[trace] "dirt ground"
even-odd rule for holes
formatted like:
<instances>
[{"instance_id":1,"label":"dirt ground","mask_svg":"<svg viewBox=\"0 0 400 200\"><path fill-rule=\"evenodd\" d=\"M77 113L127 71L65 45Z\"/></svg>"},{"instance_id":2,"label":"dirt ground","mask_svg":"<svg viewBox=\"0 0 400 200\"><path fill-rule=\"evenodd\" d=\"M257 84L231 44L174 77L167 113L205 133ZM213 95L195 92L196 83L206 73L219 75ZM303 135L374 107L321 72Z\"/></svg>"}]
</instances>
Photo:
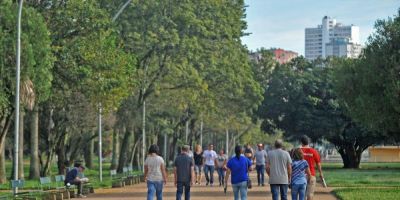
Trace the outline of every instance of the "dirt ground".
<instances>
[{"instance_id":1,"label":"dirt ground","mask_svg":"<svg viewBox=\"0 0 400 200\"><path fill-rule=\"evenodd\" d=\"M140 199L146 199L147 193L147 188L145 182L137 185L131 186L127 186L123 188L103 189L95 190L95 194L91 194L85 199L90 200L108 200L112 199L123 200L131 199L129 200ZM204 177L202 185L196 185L191 188L191 200L224 200L233 199L232 187L229 187L226 196L223 191L223 187L215 186L211 187L205 186ZM263 187L256 186L257 183L255 173L254 171L251 175L252 180L254 185L252 189L248 190L248 200L272 200L269 184ZM315 200L337 200L331 193L331 188L324 188L319 184L316 189ZM170 180L164 188L163 193L163 200L174 200L176 193L176 188L173 183L171 175L169 178ZM214 174L214 180L218 180L216 174ZM269 182L267 178L266 183ZM290 189L288 195L290 196ZM291 200L291 197L287 198Z\"/></svg>"}]
</instances>

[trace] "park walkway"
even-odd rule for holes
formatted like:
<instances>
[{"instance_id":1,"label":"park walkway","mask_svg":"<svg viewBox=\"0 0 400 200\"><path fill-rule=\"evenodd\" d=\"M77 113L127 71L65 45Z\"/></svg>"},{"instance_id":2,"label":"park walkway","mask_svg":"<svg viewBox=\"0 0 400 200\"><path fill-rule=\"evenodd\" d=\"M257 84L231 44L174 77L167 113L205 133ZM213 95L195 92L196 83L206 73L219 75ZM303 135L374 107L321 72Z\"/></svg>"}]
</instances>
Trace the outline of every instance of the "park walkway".
<instances>
[{"instance_id":1,"label":"park walkway","mask_svg":"<svg viewBox=\"0 0 400 200\"><path fill-rule=\"evenodd\" d=\"M137 185L129 186L123 188L101 189L96 190L95 193L88 196L87 200L109 200L113 199L122 200L139 200L146 199L147 192L147 188L145 182ZM213 186L215 187L206 187L203 182L203 185L196 185L191 188L191 200L229 200L233 199L233 195L231 187L228 187L228 191L226 197L223 191L223 187ZM272 199L270 189L268 183L265 187L261 187L255 186L249 190L248 195L248 200L268 200ZM164 188L163 197L164 200L175 200L176 189L172 181L173 175L169 175L169 180L170 180ZM314 199L319 200L337 200L331 193L331 189L327 188L323 188L319 185L316 190L316 195ZM253 181L253 185L257 183L256 179L255 172L252 172L251 175ZM215 172L214 180L218 180ZM292 199L289 196L288 199ZM203 179L204 182L204 176Z\"/></svg>"}]
</instances>

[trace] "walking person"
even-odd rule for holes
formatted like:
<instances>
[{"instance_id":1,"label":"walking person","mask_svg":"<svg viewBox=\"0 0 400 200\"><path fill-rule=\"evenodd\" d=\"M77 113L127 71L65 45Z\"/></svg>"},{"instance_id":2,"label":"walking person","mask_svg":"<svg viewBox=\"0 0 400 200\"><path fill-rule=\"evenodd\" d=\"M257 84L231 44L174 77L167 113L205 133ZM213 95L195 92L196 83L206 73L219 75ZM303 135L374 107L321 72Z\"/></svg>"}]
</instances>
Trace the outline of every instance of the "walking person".
<instances>
[{"instance_id":1,"label":"walking person","mask_svg":"<svg viewBox=\"0 0 400 200\"><path fill-rule=\"evenodd\" d=\"M185 196L185 200L190 200L190 188L194 181L194 164L193 159L189 157L188 153L189 149L189 145L184 145L181 149L181 154L177 156L174 162L174 183L177 188L176 199L177 200L181 200L182 195L184 192Z\"/></svg>"},{"instance_id":2,"label":"walking person","mask_svg":"<svg viewBox=\"0 0 400 200\"><path fill-rule=\"evenodd\" d=\"M264 181L264 176L265 166L267 158L267 153L264 149L264 148L263 144L257 144L258 148L256 152L255 153L254 160L255 158L256 166L257 176L258 186L265 186Z\"/></svg>"},{"instance_id":3,"label":"walking person","mask_svg":"<svg viewBox=\"0 0 400 200\"><path fill-rule=\"evenodd\" d=\"M288 185L290 184L291 174L292 169L291 166L292 161L288 152L282 150L283 143L281 139L276 140L274 145L276 149L269 151L267 159L266 170L269 177L269 182L272 194L273 200L278 200L280 195L282 200L287 200L287 195Z\"/></svg>"},{"instance_id":4,"label":"walking person","mask_svg":"<svg viewBox=\"0 0 400 200\"><path fill-rule=\"evenodd\" d=\"M304 160L304 156L302 150L299 148L295 148L292 155L293 157L292 167L291 186L291 190L292 200L305 200L307 183L310 177L311 176L310 171L308 164L306 160Z\"/></svg>"},{"instance_id":5,"label":"walking person","mask_svg":"<svg viewBox=\"0 0 400 200\"><path fill-rule=\"evenodd\" d=\"M194 168L195 174L195 183L200 185L201 184L202 174L201 174L203 167L203 152L201 146L197 144L195 148L195 151L193 155L195 164Z\"/></svg>"},{"instance_id":6,"label":"walking person","mask_svg":"<svg viewBox=\"0 0 400 200\"><path fill-rule=\"evenodd\" d=\"M206 150L203 152L204 164L205 162L204 171L206 179L206 185L208 185L213 186L214 178L213 176L215 168L215 159L217 158L217 154L216 153L213 149L214 146L211 143L208 147L208 150Z\"/></svg>"},{"instance_id":7,"label":"walking person","mask_svg":"<svg viewBox=\"0 0 400 200\"><path fill-rule=\"evenodd\" d=\"M219 186L224 185L224 180L226 168L226 165L228 157L225 153L224 155L224 151L225 150L221 149L217 157L215 167L216 165L218 175L219 177Z\"/></svg>"},{"instance_id":8,"label":"walking person","mask_svg":"<svg viewBox=\"0 0 400 200\"><path fill-rule=\"evenodd\" d=\"M225 181L225 187L227 187L228 180L230 175L232 175L231 180L232 187L234 195L234 200L247 200L247 183L249 179L248 173L251 168L251 161L247 158L241 155L242 153L242 149L240 145L239 145L235 147L235 157L233 157L228 161L227 165L227 169Z\"/></svg>"},{"instance_id":9,"label":"walking person","mask_svg":"<svg viewBox=\"0 0 400 200\"><path fill-rule=\"evenodd\" d=\"M313 148L309 146L310 139L305 135L301 138L301 142L302 146L301 149L304 155L304 158L307 162L309 166L311 175L308 183L307 186L306 192L307 200L313 200L314 192L316 185L316 180L315 165L317 165L319 173L319 174L322 181L323 177L321 162L319 153Z\"/></svg>"},{"instance_id":10,"label":"walking person","mask_svg":"<svg viewBox=\"0 0 400 200\"><path fill-rule=\"evenodd\" d=\"M155 194L157 198L157 200L162 200L163 194L162 195L163 189L163 185L165 185L167 180L167 175L163 158L159 156L159 147L155 144L154 144L150 146L148 151L148 155L145 161L145 168L144 176L147 183L148 192L147 193L147 200L153 200L154 196Z\"/></svg>"},{"instance_id":11,"label":"walking person","mask_svg":"<svg viewBox=\"0 0 400 200\"><path fill-rule=\"evenodd\" d=\"M244 153L245 157L247 157L251 162L253 159L254 155L254 151L250 144L247 144L245 147Z\"/></svg>"}]
</instances>

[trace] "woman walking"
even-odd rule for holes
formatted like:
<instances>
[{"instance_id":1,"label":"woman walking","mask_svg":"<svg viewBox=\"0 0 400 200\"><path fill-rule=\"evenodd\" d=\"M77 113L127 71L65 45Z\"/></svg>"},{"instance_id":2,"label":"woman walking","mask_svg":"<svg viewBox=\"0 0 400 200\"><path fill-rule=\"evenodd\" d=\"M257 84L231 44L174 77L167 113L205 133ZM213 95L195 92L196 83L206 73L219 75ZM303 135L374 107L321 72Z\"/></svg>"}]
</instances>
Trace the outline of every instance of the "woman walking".
<instances>
[{"instance_id":1,"label":"woman walking","mask_svg":"<svg viewBox=\"0 0 400 200\"><path fill-rule=\"evenodd\" d=\"M145 161L145 172L144 176L147 183L148 192L147 193L147 200L153 200L155 194L156 194L157 200L162 200L162 197L163 185L166 184L167 176L163 158L159 156L159 147L154 144L149 147L148 155Z\"/></svg>"},{"instance_id":2,"label":"woman walking","mask_svg":"<svg viewBox=\"0 0 400 200\"><path fill-rule=\"evenodd\" d=\"M306 160L304 160L304 155L301 149L300 148L296 148L293 152L292 172L291 181L291 190L292 200L303 200L305 199L307 184L311 175L310 170L308 164Z\"/></svg>"},{"instance_id":3,"label":"woman walking","mask_svg":"<svg viewBox=\"0 0 400 200\"><path fill-rule=\"evenodd\" d=\"M201 184L201 180L202 176L201 173L203 166L203 153L202 148L201 146L197 144L195 148L195 151L193 155L194 160L195 164L194 168L195 174L195 184Z\"/></svg>"},{"instance_id":4,"label":"woman walking","mask_svg":"<svg viewBox=\"0 0 400 200\"><path fill-rule=\"evenodd\" d=\"M219 186L224 185L224 180L226 168L226 163L228 158L226 154L225 154L223 149L222 148L219 152L219 153L216 160L216 166L219 178Z\"/></svg>"},{"instance_id":5,"label":"woman walking","mask_svg":"<svg viewBox=\"0 0 400 200\"><path fill-rule=\"evenodd\" d=\"M234 195L234 200L247 200L247 183L249 179L248 175L248 171L251 170L251 161L245 157L241 155L242 153L242 149L239 145L235 147L235 157L232 158L228 161L227 165L227 169L225 181L225 186L226 188L227 184L230 174L232 174L231 182Z\"/></svg>"}]
</instances>

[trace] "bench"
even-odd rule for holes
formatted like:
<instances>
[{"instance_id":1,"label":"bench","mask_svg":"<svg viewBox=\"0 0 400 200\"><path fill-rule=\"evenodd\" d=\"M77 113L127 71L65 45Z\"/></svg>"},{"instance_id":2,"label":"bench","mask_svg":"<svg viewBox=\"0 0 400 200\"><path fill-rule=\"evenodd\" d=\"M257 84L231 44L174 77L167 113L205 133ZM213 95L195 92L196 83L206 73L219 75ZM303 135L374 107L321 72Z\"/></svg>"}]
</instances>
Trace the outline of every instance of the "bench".
<instances>
[{"instance_id":1,"label":"bench","mask_svg":"<svg viewBox=\"0 0 400 200\"><path fill-rule=\"evenodd\" d=\"M63 200L64 198L64 192L57 189L55 185L52 182L50 177L40 177L39 182L40 180L40 188L42 192L43 190L43 199L50 200ZM68 194L67 196L69 196Z\"/></svg>"},{"instance_id":2,"label":"bench","mask_svg":"<svg viewBox=\"0 0 400 200\"><path fill-rule=\"evenodd\" d=\"M13 199L34 200L42 199L42 195L41 191L35 190L24 190L11 195L12 197L13 195ZM22 189L23 189L25 185L25 181L23 180L11 180L11 188L13 192L15 188Z\"/></svg>"}]
</instances>

